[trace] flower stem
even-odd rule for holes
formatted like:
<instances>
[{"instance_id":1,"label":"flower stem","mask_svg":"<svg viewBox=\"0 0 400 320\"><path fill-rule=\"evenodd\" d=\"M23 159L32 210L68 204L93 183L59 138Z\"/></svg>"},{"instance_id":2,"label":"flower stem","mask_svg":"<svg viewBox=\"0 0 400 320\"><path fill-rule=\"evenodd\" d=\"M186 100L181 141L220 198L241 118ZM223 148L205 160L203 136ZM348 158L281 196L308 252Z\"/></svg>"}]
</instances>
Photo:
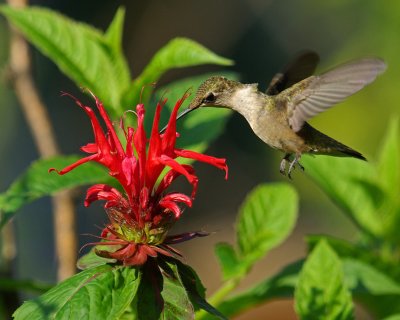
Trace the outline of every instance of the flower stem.
<instances>
[{"instance_id":1,"label":"flower stem","mask_svg":"<svg viewBox=\"0 0 400 320\"><path fill-rule=\"evenodd\" d=\"M242 277L238 277L227 281L208 299L208 302L214 307L218 309L218 305L223 301L225 297L231 293L238 285L239 284ZM198 311L196 315L196 320L202 319L208 314L207 311L203 310Z\"/></svg>"}]
</instances>

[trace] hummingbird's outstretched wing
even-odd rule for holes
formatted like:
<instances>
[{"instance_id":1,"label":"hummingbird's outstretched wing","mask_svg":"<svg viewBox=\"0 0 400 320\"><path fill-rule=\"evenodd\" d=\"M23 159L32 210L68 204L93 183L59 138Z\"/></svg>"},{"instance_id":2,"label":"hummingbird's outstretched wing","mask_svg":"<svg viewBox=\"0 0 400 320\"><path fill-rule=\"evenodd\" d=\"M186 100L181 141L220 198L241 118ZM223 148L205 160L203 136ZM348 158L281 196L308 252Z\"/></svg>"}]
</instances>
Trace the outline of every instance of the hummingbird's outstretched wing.
<instances>
[{"instance_id":1,"label":"hummingbird's outstretched wing","mask_svg":"<svg viewBox=\"0 0 400 320\"><path fill-rule=\"evenodd\" d=\"M271 95L275 95L297 83L306 78L310 76L314 73L319 61L319 57L318 54L312 51L305 51L298 54L289 64L284 67L282 71L276 74L272 79L266 91L266 94Z\"/></svg>"},{"instance_id":2,"label":"hummingbird's outstretched wing","mask_svg":"<svg viewBox=\"0 0 400 320\"><path fill-rule=\"evenodd\" d=\"M347 97L355 93L373 81L380 74L386 69L386 64L381 59L375 58L367 58L347 63L318 76L312 76L304 80L291 88L295 89L290 93L289 103L287 104L289 119L289 123L294 131L298 132L306 121L321 112L342 101Z\"/></svg>"}]
</instances>

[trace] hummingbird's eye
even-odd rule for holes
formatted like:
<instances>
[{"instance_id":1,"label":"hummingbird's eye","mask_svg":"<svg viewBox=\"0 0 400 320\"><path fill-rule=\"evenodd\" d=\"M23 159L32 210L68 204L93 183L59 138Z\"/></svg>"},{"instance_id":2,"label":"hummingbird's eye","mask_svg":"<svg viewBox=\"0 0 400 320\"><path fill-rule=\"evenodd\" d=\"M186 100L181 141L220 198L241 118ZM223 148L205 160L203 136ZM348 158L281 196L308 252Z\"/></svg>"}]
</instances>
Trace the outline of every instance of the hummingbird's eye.
<instances>
[{"instance_id":1,"label":"hummingbird's eye","mask_svg":"<svg viewBox=\"0 0 400 320\"><path fill-rule=\"evenodd\" d=\"M216 98L217 97L213 94L215 93L210 92L203 100L204 103L211 103L215 102Z\"/></svg>"}]
</instances>

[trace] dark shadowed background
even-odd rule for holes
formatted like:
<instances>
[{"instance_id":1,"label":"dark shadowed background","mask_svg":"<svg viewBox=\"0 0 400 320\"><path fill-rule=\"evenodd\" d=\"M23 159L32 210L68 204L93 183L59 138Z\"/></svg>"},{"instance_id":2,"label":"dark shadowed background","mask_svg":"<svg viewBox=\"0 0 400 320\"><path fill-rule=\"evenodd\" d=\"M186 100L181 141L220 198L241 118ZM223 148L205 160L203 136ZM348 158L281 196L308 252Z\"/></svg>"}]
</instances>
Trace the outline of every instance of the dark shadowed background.
<instances>
[{"instance_id":1,"label":"dark shadowed background","mask_svg":"<svg viewBox=\"0 0 400 320\"><path fill-rule=\"evenodd\" d=\"M389 68L376 82L342 104L311 121L317 128L361 152L372 162L389 120L399 113L400 98L398 92L400 73L399 59L400 3L393 1L275 0L213 0L191 1L176 0L124 1L33 1L32 4L49 7L77 20L82 21L104 30L121 4L127 9L124 36L124 48L133 76L137 76L155 52L173 37L182 36L192 38L219 54L234 60L235 64L231 69L240 75L242 82L257 82L263 90L272 76L300 50L309 49L317 51L321 57L320 72L345 61L365 56L379 56L386 60ZM220 285L220 276L213 250L214 243L221 241L234 242L234 223L238 208L248 192L260 182L289 181L279 174L280 153L268 148L252 132L244 119L234 113L228 122L225 133L213 143L207 153L215 156L228 158L230 172L229 181L224 181L222 173L211 167L196 165L200 180L199 191L193 208L187 210L175 228L175 232L201 229L214 232L210 237L197 239L177 246L184 254L187 262L197 270L210 295ZM297 227L290 238L255 267L241 289L276 272L282 267L305 254L304 234L326 233L350 239L355 237L353 225L317 188L307 176L307 171L294 173L292 182L300 194L300 213ZM77 153L80 146L92 140L91 130L87 117L68 99L60 97L60 91L70 92L77 96L82 95L74 84L62 74L52 62L33 49L34 74L40 93L49 109L62 150L66 154ZM18 278L33 278L53 283L56 278L50 199L43 199L24 207L14 220L18 251L15 263L15 273ZM4 191L9 185L38 155L12 90L3 80L0 87L0 191ZM78 227L81 246L92 239L82 234L97 234L107 218L100 204L88 208L83 207L84 189L77 195ZM291 301L277 301L242 315L238 319L295 319ZM5 69L8 53L8 27L3 17L0 21L0 68ZM160 84L205 71L217 71L217 67L203 67L173 71L164 76Z\"/></svg>"}]
</instances>

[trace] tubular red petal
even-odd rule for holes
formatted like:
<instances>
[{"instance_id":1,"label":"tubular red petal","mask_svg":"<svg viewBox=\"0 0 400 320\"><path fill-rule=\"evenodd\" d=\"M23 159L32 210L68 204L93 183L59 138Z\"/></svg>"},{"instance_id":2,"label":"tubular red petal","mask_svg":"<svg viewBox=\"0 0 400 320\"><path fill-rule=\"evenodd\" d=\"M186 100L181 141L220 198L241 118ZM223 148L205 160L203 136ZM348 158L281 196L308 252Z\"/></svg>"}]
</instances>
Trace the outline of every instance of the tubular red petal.
<instances>
[{"instance_id":1,"label":"tubular red petal","mask_svg":"<svg viewBox=\"0 0 400 320\"><path fill-rule=\"evenodd\" d=\"M161 199L161 201L170 201L183 203L189 207L193 206L192 205L192 199L186 195L181 193L172 193L168 194Z\"/></svg>"},{"instance_id":2,"label":"tubular red petal","mask_svg":"<svg viewBox=\"0 0 400 320\"><path fill-rule=\"evenodd\" d=\"M211 156L206 155L199 153L193 151L180 149L176 149L175 151L176 155L182 157L196 160L202 162L207 163L225 171L225 179L229 178L228 177L228 167L226 163L226 159L222 158L218 158Z\"/></svg>"},{"instance_id":3,"label":"tubular red petal","mask_svg":"<svg viewBox=\"0 0 400 320\"><path fill-rule=\"evenodd\" d=\"M159 185L158 186L156 191L155 194L160 194L170 186L174 180L175 180L180 176L183 174L172 169L170 169L163 178ZM184 164L182 164L182 166L189 174L194 175L195 170L192 166Z\"/></svg>"},{"instance_id":4,"label":"tubular red petal","mask_svg":"<svg viewBox=\"0 0 400 320\"><path fill-rule=\"evenodd\" d=\"M186 167L183 166L173 159L165 155L161 155L159 159L160 163L170 167L170 168L183 175L184 175L191 184L193 185L198 182L196 181L198 180L196 176L187 171Z\"/></svg>"},{"instance_id":5,"label":"tubular red petal","mask_svg":"<svg viewBox=\"0 0 400 320\"><path fill-rule=\"evenodd\" d=\"M113 125L102 103L97 97L92 94L95 100L97 108L98 108L100 114L104 121L111 136L118 153L122 158L125 154L119 139L116 133Z\"/></svg>"},{"instance_id":6,"label":"tubular red petal","mask_svg":"<svg viewBox=\"0 0 400 320\"><path fill-rule=\"evenodd\" d=\"M159 206L160 206L171 211L174 215L177 220L180 216L182 212L181 208L173 201L162 200L159 202Z\"/></svg>"},{"instance_id":7,"label":"tubular red petal","mask_svg":"<svg viewBox=\"0 0 400 320\"><path fill-rule=\"evenodd\" d=\"M97 161L98 155L96 154L89 156L81 159L70 165L61 170L60 171L54 168L51 168L47 171L49 172L56 171L59 175L63 175L69 172L80 165L93 160Z\"/></svg>"},{"instance_id":8,"label":"tubular red petal","mask_svg":"<svg viewBox=\"0 0 400 320\"><path fill-rule=\"evenodd\" d=\"M107 202L112 201L114 205L119 204L120 206L127 207L128 205L127 201L125 199L118 190L107 185L103 184L98 184L91 187L87 190L87 193L84 204L87 208L93 201L100 200L106 200Z\"/></svg>"},{"instance_id":9,"label":"tubular red petal","mask_svg":"<svg viewBox=\"0 0 400 320\"><path fill-rule=\"evenodd\" d=\"M164 139L162 140L163 146L163 150L167 152L175 147L176 137L176 120L178 111L181 106L185 100L188 96L188 92L182 98L178 100L174 107L173 111L171 113L170 118L168 122L167 128L164 135Z\"/></svg>"},{"instance_id":10,"label":"tubular red petal","mask_svg":"<svg viewBox=\"0 0 400 320\"><path fill-rule=\"evenodd\" d=\"M138 159L139 165L139 184L141 188L144 184L145 177L146 159L146 136L144 128L144 115L145 113L143 104L138 104L136 108L138 120L138 124L136 132L135 132L133 140L135 148L137 152Z\"/></svg>"},{"instance_id":11,"label":"tubular red petal","mask_svg":"<svg viewBox=\"0 0 400 320\"><path fill-rule=\"evenodd\" d=\"M96 143L90 143L86 144L87 145L81 147L80 149L84 152L89 153L91 154L96 153L100 150L99 149Z\"/></svg>"}]
</instances>

